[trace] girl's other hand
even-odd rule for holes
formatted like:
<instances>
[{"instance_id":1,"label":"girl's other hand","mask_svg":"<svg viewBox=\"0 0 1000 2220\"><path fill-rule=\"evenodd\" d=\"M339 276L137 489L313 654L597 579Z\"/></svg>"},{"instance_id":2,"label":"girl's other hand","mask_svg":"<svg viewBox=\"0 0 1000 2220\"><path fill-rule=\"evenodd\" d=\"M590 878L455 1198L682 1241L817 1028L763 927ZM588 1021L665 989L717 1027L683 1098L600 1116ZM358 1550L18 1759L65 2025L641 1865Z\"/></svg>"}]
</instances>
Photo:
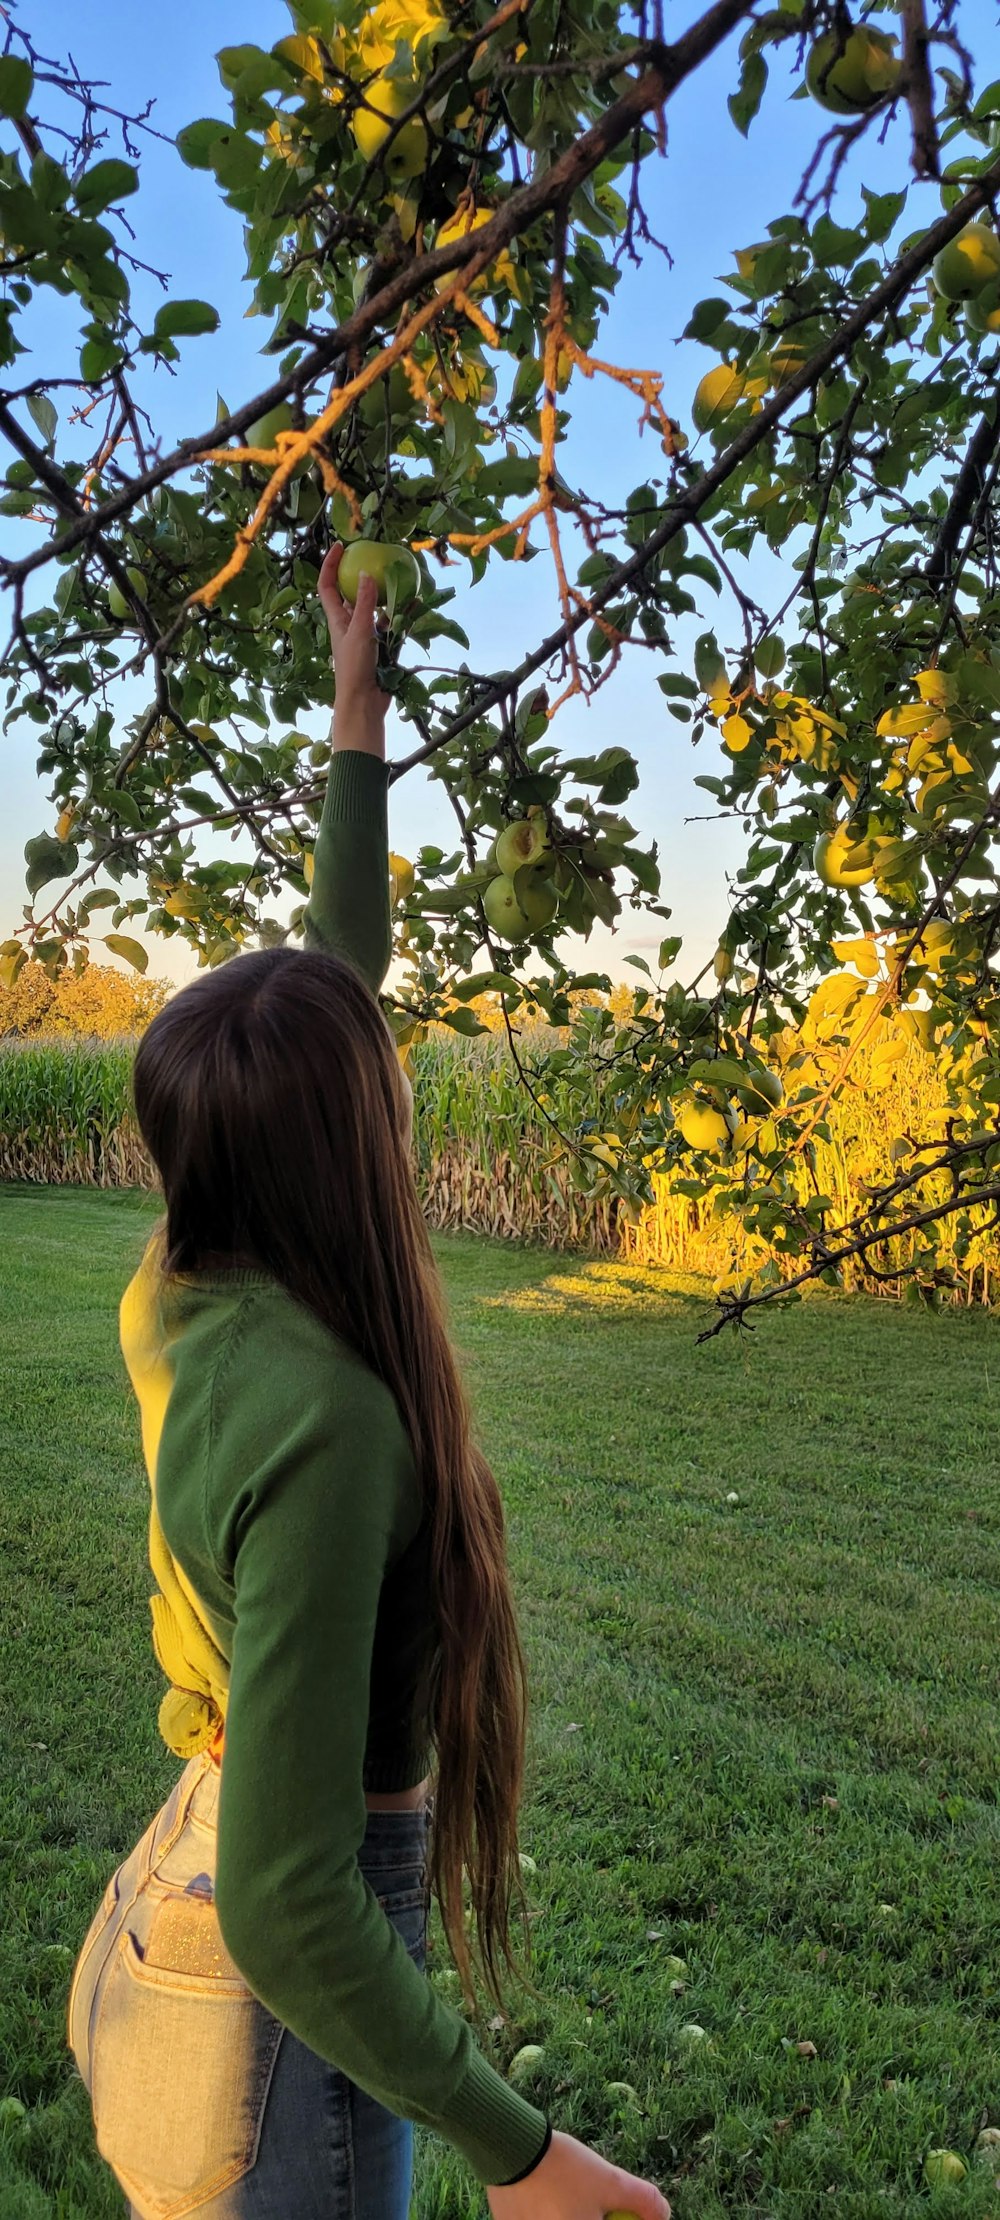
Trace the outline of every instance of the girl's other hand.
<instances>
[{"instance_id":1,"label":"girl's other hand","mask_svg":"<svg viewBox=\"0 0 1000 2220\"><path fill-rule=\"evenodd\" d=\"M605 2161L599 2154L567 2134L555 2131L545 2157L521 2183L487 2188L487 2200L493 2220L603 2220L612 2213L628 2214L631 2220L670 2220L670 2207L656 2186Z\"/></svg>"}]
</instances>

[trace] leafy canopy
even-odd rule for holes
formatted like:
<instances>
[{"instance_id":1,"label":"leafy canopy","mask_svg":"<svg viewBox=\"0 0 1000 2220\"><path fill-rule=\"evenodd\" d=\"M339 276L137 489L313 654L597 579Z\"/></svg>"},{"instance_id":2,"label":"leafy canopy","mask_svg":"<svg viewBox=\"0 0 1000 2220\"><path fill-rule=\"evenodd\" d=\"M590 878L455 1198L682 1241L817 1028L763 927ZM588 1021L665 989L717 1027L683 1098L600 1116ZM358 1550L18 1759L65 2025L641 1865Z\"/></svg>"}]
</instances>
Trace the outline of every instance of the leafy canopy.
<instances>
[{"instance_id":1,"label":"leafy canopy","mask_svg":"<svg viewBox=\"0 0 1000 2220\"><path fill-rule=\"evenodd\" d=\"M407 971L391 1010L402 1047L435 1019L474 1034L478 994L501 994L514 1057L521 1009L567 1024L571 994L609 982L576 967L576 944L629 905L669 923L655 847L623 812L639 778L627 745L564 757L557 713L571 695L593 696L637 646L656 656L664 716L702 744L712 802L743 819L748 839L710 974L684 981L679 940L664 930L657 976L640 956L631 1023L585 1011L549 1067L563 1076L595 1042L618 1081L616 1127L596 1144L564 1134L578 1184L638 1209L656 1167L674 1164L720 1218L738 1217L771 1254L754 1283L723 1291L720 1320L737 1319L789 1277L830 1276L847 1253L894 1258L893 1229L915 1230L913 1290L933 1297L942 1218L960 1260L1000 1202L1000 1034L996 974L1000 583L997 576L1000 93L964 46L959 5L929 23L919 0L856 23L831 0L719 1L668 45L649 12L608 1L289 0L290 34L220 52L220 113L178 133L178 160L208 173L244 222L252 311L268 322L272 383L161 454L153 370L184 376L188 347L218 324L211 302L165 298L146 331L131 308L140 244L127 217L149 116L125 117L90 92L83 132L76 75L16 29L0 66L0 430L11 453L0 510L21 523L25 548L0 561L10 612L5 724L34 722L54 817L27 846L25 923L0 949L0 982L28 961L83 970L94 936L142 968L130 922L187 939L205 965L287 937L266 902L291 888L299 932L327 758L298 722L334 691L315 577L331 536L405 543L420 561L420 601L390 611L382 667L411 745L392 776L425 761L448 792L456 846L394 861L395 921ZM734 245L734 268L686 326L707 359L688 422L666 414L661 369L604 360L600 332L626 256L643 264L659 302L661 265L642 197L674 101L705 103L705 140L773 127L790 86L816 113L816 154L764 239ZM846 1220L815 1178L815 1142L860 1050L887 1087L909 1037L940 1058L949 1110L934 1133L896 1136L897 1177ZM473 673L452 604L497 562L540 561L545 632L513 672ZM640 418L662 460L610 510L571 482L572 397L581 377L606 382L608 410ZM48 288L79 311L76 363L31 376L31 310ZM888 138L898 189L848 196L871 133ZM784 561L781 599L765 610L748 586L748 559L760 544ZM731 61L727 122L708 113L703 66L722 47ZM941 216L916 228L907 215L911 178L937 181ZM516 821L535 828L505 871L494 841ZM120 683L141 673L144 710L122 717ZM195 830L218 828L218 859L195 862Z\"/></svg>"}]
</instances>

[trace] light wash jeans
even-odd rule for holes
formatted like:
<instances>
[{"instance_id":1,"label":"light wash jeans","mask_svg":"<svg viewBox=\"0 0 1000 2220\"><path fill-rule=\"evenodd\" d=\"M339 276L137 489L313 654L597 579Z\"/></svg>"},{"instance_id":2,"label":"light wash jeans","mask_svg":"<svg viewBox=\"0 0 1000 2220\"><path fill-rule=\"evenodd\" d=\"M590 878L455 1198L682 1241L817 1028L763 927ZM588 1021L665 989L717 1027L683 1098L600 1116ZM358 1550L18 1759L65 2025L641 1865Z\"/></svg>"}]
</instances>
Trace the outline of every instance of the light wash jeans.
<instances>
[{"instance_id":1,"label":"light wash jeans","mask_svg":"<svg viewBox=\"0 0 1000 2220\"><path fill-rule=\"evenodd\" d=\"M270 2014L242 1980L222 1941L213 1903L219 1768L207 1751L192 1758L143 1837L111 1878L73 1969L67 2005L66 2038L91 2100L97 2146L130 2201L131 2220L177 2220L196 2212L201 2220L408 2220L413 2168L413 2124L389 2111L307 2047ZM433 1799L412 1811L369 1812L359 1865L417 1965L424 1969L428 1904L426 1849Z\"/></svg>"}]
</instances>

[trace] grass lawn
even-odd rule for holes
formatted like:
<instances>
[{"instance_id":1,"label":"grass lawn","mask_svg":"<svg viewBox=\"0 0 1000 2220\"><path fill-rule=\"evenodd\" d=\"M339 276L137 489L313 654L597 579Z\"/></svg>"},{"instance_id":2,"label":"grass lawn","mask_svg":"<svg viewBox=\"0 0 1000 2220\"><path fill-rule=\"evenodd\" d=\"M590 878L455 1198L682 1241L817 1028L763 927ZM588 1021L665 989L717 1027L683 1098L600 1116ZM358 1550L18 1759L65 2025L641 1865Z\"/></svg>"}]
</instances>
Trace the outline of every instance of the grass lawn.
<instances>
[{"instance_id":1,"label":"grass lawn","mask_svg":"<svg viewBox=\"0 0 1000 2220\"><path fill-rule=\"evenodd\" d=\"M678 2220L1000 2216L1000 2189L972 2153L980 2126L1000 2122L1000 1729L998 1725L1000 1349L996 1322L983 1312L931 1315L835 1296L763 1317L754 1335L695 1346L707 1299L692 1281L461 1236L435 1240L484 1443L501 1479L534 1705L521 1845L536 1859L533 1975L547 2007L511 1990L512 2026L482 2036L501 2069L523 2042L545 2045L533 2092L559 2125L665 2189ZM138 1193L0 1187L0 1891L0 2090L28 2106L27 2124L0 2127L0 2220L121 2220L125 2201L94 2149L88 2102L64 2046L65 1993L73 1959L110 1873L132 1846L178 1775L155 1727L162 1681L148 1637L147 1498L135 1407L116 1345L116 1306L156 1210ZM486 2202L451 2147L419 2131L414 2220L481 2220ZM920 2179L924 2153L944 2144L971 2161L961 2189L931 2193ZM431 1978L454 1993L435 1914ZM690 1969L682 1995L672 1993L670 1954ZM684 2043L692 2021L711 2041Z\"/></svg>"}]
</instances>

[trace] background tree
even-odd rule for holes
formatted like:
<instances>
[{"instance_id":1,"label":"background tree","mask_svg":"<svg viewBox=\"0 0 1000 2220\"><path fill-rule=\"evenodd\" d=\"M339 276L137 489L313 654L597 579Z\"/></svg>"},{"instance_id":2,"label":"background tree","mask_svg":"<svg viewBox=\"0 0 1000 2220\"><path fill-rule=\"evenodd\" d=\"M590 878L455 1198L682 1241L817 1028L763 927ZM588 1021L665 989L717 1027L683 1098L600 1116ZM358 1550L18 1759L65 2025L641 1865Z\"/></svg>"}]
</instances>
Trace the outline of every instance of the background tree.
<instances>
[{"instance_id":1,"label":"background tree","mask_svg":"<svg viewBox=\"0 0 1000 2220\"><path fill-rule=\"evenodd\" d=\"M622 11L600 0L503 0L503 5L293 0L291 36L219 54L229 116L192 121L176 142L243 216L255 309L273 320L274 383L162 455L147 402L148 365L184 365L185 343L217 322L211 303L166 299L146 332L129 309L136 254L126 210L149 117L121 117L13 24L0 65L0 275L0 430L14 452L0 509L34 527L26 553L0 563L10 600L7 718L37 722L56 823L28 843L26 924L0 951L7 984L31 954L52 971L83 965L101 908L113 910L104 945L143 968L128 922L184 936L207 964L298 930L327 756L295 724L333 685L313 586L330 535L409 545L421 566L419 599L390 582L383 672L414 742L393 776L428 762L455 810L456 847L393 864L404 985L391 1006L402 1046L435 1018L473 1034L477 994L501 995L511 1052L543 1109L546 1078L518 1058L517 1012L571 1021L570 993L610 983L560 960L553 939L615 920L624 900L667 921L655 852L621 812L639 776L626 746L563 758L557 712L572 694L594 695L625 652L656 655L666 712L720 752L700 784L747 828L747 855L710 977L662 983L680 948L668 934L624 1025L605 1007L581 1013L549 1068L563 1077L593 1037L618 1080L616 1127L595 1145L564 1135L578 1182L640 1205L655 1165L684 1159L692 1186L767 1242L774 1261L722 1299L719 1325L774 1295L782 1253L808 1278L914 1233L913 1291L933 1296L942 1219L958 1257L1000 1203L996 840L998 411L1000 83L980 85L955 0L929 18L916 0L854 20L838 0L770 7L720 0L671 43L653 4ZM666 413L661 370L605 361L599 331L624 260L660 255L642 201L646 164L664 152L670 103L705 99L701 66L727 40L734 46L727 120L705 110L705 147L766 122L776 83L817 104L816 152L792 199L687 326L711 357L687 427ZM940 1057L950 1110L935 1132L894 1135L896 1174L846 1223L818 1185L814 1142L861 1046L889 1076L909 1031ZM548 560L552 619L516 670L482 674L444 652L469 645L448 611L456 560L465 581L540 553ZM609 404L655 428L663 467L609 510L563 475L574 380L606 380ZM80 303L80 350L70 373L17 382L26 319L41 287ZM860 223L836 220L846 157L873 131L899 149L899 190L865 195ZM785 561L785 589L769 611L749 591L746 560L760 541ZM193 865L196 830L244 831L251 856ZM941 219L906 233L908 177L940 182ZM715 601L688 669L671 630ZM123 721L116 689L140 672L149 687L145 710ZM287 930L265 908L286 886L301 898Z\"/></svg>"}]
</instances>

